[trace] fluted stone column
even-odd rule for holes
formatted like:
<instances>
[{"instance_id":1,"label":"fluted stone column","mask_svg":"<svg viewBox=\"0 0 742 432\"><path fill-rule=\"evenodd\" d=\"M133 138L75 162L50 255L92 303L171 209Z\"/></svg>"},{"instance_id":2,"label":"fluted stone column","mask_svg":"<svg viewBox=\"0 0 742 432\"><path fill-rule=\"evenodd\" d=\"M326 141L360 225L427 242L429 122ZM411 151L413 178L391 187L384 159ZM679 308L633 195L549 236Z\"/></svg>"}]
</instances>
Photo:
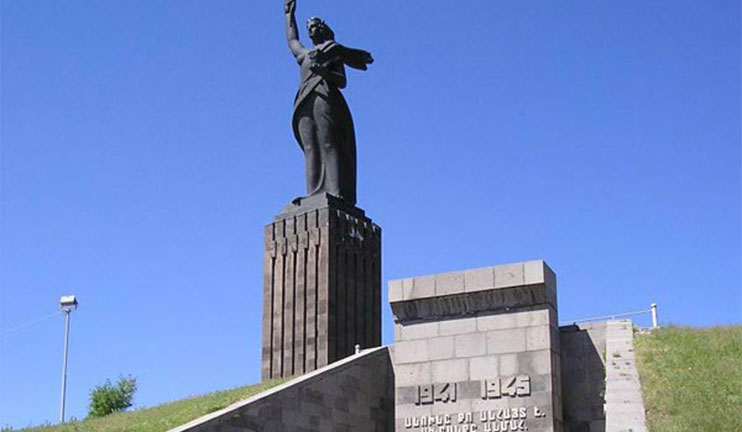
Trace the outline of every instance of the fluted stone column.
<instances>
[{"instance_id":1,"label":"fluted stone column","mask_svg":"<svg viewBox=\"0 0 742 432\"><path fill-rule=\"evenodd\" d=\"M289 205L265 229L262 355L262 378L266 379L298 375L317 369L354 353L356 343L363 348L379 346L381 342L381 230L358 208L349 206L328 194L304 199L297 205Z\"/></svg>"}]
</instances>

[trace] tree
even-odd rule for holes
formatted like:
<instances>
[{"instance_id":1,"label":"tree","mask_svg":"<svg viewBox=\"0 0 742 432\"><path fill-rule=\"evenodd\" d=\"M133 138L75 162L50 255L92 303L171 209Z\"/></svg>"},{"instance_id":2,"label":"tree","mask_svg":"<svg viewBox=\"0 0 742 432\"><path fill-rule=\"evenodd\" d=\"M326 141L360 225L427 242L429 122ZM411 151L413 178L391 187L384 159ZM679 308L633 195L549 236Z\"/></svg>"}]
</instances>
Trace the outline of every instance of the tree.
<instances>
[{"instance_id":1,"label":"tree","mask_svg":"<svg viewBox=\"0 0 742 432\"><path fill-rule=\"evenodd\" d=\"M90 394L89 417L101 417L115 412L124 410L132 405L133 396L137 389L136 379L130 376L120 378L114 386L108 378L105 383L94 387Z\"/></svg>"}]
</instances>

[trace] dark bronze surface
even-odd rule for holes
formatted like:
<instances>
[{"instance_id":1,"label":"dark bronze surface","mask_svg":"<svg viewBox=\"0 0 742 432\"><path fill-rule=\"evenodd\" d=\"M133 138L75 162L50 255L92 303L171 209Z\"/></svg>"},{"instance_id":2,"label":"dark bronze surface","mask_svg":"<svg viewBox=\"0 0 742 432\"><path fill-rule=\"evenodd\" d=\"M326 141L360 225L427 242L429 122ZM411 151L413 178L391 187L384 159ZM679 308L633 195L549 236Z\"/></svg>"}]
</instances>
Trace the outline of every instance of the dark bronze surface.
<instances>
[{"instance_id":1,"label":"dark bronze surface","mask_svg":"<svg viewBox=\"0 0 742 432\"><path fill-rule=\"evenodd\" d=\"M300 83L293 108L292 125L295 137L304 152L307 196L330 193L352 207L356 202L356 148L354 126L350 111L340 90L347 85L345 65L364 71L373 60L369 52L346 47L337 43L332 29L318 17L310 18L307 23L308 34L314 46L306 49L299 40L295 14L297 0L285 0L286 35L289 47L300 67Z\"/></svg>"}]
</instances>

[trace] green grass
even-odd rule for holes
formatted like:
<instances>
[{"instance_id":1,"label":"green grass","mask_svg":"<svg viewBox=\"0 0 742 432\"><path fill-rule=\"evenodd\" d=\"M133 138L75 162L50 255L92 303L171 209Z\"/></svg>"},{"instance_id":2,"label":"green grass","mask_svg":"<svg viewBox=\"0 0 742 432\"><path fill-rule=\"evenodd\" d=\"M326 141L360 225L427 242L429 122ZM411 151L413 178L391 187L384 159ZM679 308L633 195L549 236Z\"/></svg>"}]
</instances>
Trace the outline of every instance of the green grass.
<instances>
[{"instance_id":1,"label":"green grass","mask_svg":"<svg viewBox=\"0 0 742 432\"><path fill-rule=\"evenodd\" d=\"M255 385L245 386L230 390L211 393L149 408L140 409L133 411L116 413L101 418L91 419L51 426L44 426L22 429L17 432L147 432L162 432L183 424L201 416L224 408L231 404L262 392L286 381L285 379L268 381ZM4 432L11 429L3 429Z\"/></svg>"},{"instance_id":2,"label":"green grass","mask_svg":"<svg viewBox=\"0 0 742 432\"><path fill-rule=\"evenodd\" d=\"M701 329L670 327L656 330L649 334L636 336L635 341L638 364L647 413L648 428L651 432L722 431L742 431L742 326Z\"/></svg>"}]
</instances>

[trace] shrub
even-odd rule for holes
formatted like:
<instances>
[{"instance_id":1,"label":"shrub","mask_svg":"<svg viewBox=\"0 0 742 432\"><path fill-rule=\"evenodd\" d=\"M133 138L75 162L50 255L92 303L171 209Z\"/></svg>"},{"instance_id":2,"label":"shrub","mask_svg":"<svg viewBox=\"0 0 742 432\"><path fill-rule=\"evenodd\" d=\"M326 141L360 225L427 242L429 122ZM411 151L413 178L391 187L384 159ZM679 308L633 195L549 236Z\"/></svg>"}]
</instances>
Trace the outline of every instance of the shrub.
<instances>
[{"instance_id":1,"label":"shrub","mask_svg":"<svg viewBox=\"0 0 742 432\"><path fill-rule=\"evenodd\" d=\"M114 385L107 379L104 384L94 387L90 394L89 417L102 417L111 413L124 410L132 405L133 396L137 388L136 379L130 376L119 378L118 382Z\"/></svg>"}]
</instances>

